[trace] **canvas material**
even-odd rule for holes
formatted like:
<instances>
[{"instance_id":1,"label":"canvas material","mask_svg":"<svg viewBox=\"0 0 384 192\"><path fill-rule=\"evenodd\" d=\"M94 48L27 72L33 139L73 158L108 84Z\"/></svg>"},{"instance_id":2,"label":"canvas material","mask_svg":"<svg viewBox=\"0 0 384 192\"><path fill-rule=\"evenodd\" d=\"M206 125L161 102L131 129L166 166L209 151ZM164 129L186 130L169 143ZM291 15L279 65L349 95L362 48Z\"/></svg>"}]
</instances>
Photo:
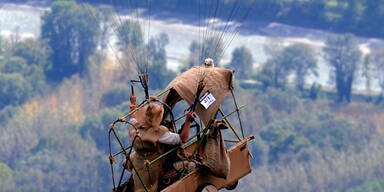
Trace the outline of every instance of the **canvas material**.
<instances>
[{"instance_id":1,"label":"canvas material","mask_svg":"<svg viewBox=\"0 0 384 192\"><path fill-rule=\"evenodd\" d=\"M165 127L160 125L164 111L162 106L157 104L152 103L144 107L140 110L138 111L134 114L134 118L136 118L137 122L132 126L130 130L130 135L131 141L131 143L133 139L137 134L140 138L140 142L147 142L152 143L154 146L158 140L162 135L168 131L168 128ZM139 145L135 145L134 143L134 147L143 148ZM137 143L136 140L135 143Z\"/></svg>"},{"instance_id":2,"label":"canvas material","mask_svg":"<svg viewBox=\"0 0 384 192\"><path fill-rule=\"evenodd\" d=\"M229 173L230 167L230 160L226 150L225 146L220 129L224 129L228 128L226 124L222 121L215 121L203 147L202 164L208 167L212 173L214 175L221 178L226 179Z\"/></svg>"},{"instance_id":3,"label":"canvas material","mask_svg":"<svg viewBox=\"0 0 384 192\"><path fill-rule=\"evenodd\" d=\"M208 91L215 97L216 101L207 109L202 106L199 103L196 108L196 112L206 126L210 120L213 119L220 105L224 100L230 93L233 88L232 82L233 72L230 70L216 67L196 66L184 72L175 78L168 86L168 88L173 88L177 93L176 95L169 92L164 95L162 99L173 107L180 99L184 99L190 106L194 101L196 92L199 81L203 77L205 86L200 96L200 97Z\"/></svg>"}]
</instances>

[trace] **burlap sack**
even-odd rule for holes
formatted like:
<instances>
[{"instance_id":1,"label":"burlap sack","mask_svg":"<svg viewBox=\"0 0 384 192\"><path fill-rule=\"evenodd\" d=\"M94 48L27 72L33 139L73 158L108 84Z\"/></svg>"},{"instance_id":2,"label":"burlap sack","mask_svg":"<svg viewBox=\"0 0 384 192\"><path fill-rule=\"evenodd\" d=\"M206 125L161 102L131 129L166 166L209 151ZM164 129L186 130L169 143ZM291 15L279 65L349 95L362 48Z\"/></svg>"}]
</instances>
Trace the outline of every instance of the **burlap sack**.
<instances>
[{"instance_id":1,"label":"burlap sack","mask_svg":"<svg viewBox=\"0 0 384 192\"><path fill-rule=\"evenodd\" d=\"M158 181L160 177L160 173L162 168L162 163L161 161L157 161L154 163L150 165L147 163L162 154L162 150L157 152L153 153L149 156L145 157L137 154L133 160L133 164L137 170L137 174L133 169L132 175L133 174L135 192L145 192L145 189L140 180L138 176L138 174L139 174L142 180L150 192L156 192L158 187Z\"/></svg>"},{"instance_id":2,"label":"burlap sack","mask_svg":"<svg viewBox=\"0 0 384 192\"><path fill-rule=\"evenodd\" d=\"M145 191L144 187L142 183L139 179L139 174L146 187L151 191L157 191L159 176L160 178L160 172L162 168L162 161L157 161L153 164L149 165L149 162L153 160L157 157L163 153L163 146L157 142L160 137L169 130L165 127L160 125L161 120L163 115L163 110L162 106L155 104L150 104L139 111L133 115L138 121L131 127L130 132L130 136L131 144L134 140L133 146L135 150L135 154L131 156L133 164L137 171L132 170L134 182L135 190L140 192Z\"/></svg>"},{"instance_id":3,"label":"burlap sack","mask_svg":"<svg viewBox=\"0 0 384 192\"><path fill-rule=\"evenodd\" d=\"M229 173L230 167L230 160L227 153L221 133L220 129L224 129L228 128L226 124L224 122L220 121L216 121L213 125L211 130L209 134L206 139L205 145L203 145L203 147L202 164L208 167L212 173L214 175L221 178L226 179Z\"/></svg>"},{"instance_id":4,"label":"burlap sack","mask_svg":"<svg viewBox=\"0 0 384 192\"><path fill-rule=\"evenodd\" d=\"M167 93L163 96L162 100L167 103L172 107L179 101L183 98L190 106L194 101L196 92L199 81L202 79L205 86L200 96L201 97L208 91L215 97L216 101L206 110L202 105L198 104L196 108L196 112L206 126L210 120L213 119L220 105L224 100L230 93L233 88L232 81L233 72L230 70L214 67L196 66L184 72L176 77L168 86L168 88L172 87L171 91Z\"/></svg>"},{"instance_id":5,"label":"burlap sack","mask_svg":"<svg viewBox=\"0 0 384 192\"><path fill-rule=\"evenodd\" d=\"M169 130L165 127L160 125L164 111L162 106L157 104L152 103L144 107L140 110L136 112L133 116L137 121L130 129L130 137L131 143L136 135L140 137L140 139L136 139L134 146L136 150L142 146L141 142L149 142L155 145L158 140L164 133Z\"/></svg>"}]
</instances>

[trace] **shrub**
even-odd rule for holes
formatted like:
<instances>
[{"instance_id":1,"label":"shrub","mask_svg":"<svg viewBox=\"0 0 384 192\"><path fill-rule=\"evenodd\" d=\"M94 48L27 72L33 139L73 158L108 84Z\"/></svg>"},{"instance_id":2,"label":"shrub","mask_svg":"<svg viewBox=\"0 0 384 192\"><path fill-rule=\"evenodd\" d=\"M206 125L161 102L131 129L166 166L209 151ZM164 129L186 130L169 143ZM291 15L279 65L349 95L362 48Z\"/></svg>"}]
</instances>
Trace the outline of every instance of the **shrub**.
<instances>
[{"instance_id":1,"label":"shrub","mask_svg":"<svg viewBox=\"0 0 384 192\"><path fill-rule=\"evenodd\" d=\"M12 174L12 170L5 164L1 162L0 163L0 191L6 192L10 192L15 190L14 187L15 187Z\"/></svg>"},{"instance_id":2,"label":"shrub","mask_svg":"<svg viewBox=\"0 0 384 192\"><path fill-rule=\"evenodd\" d=\"M131 95L130 90L128 86L119 86L117 87L112 89L103 94L101 98L100 105L106 107L113 107L121 104L122 103L126 101L129 101L130 93Z\"/></svg>"},{"instance_id":3,"label":"shrub","mask_svg":"<svg viewBox=\"0 0 384 192\"><path fill-rule=\"evenodd\" d=\"M290 113L292 112L298 107L299 103L299 99L294 95L288 92L279 90L280 89L269 89L265 95L263 96L262 100L269 104L273 109L280 112L283 111Z\"/></svg>"},{"instance_id":4,"label":"shrub","mask_svg":"<svg viewBox=\"0 0 384 192\"><path fill-rule=\"evenodd\" d=\"M103 150L106 152L108 151L108 133L109 125L120 116L120 112L114 109L105 109L96 114L90 115L86 118L83 124L81 125L80 132L83 138L91 137L95 142L98 149ZM120 134L123 135L127 135L125 134Z\"/></svg>"},{"instance_id":5,"label":"shrub","mask_svg":"<svg viewBox=\"0 0 384 192\"><path fill-rule=\"evenodd\" d=\"M10 104L13 105L18 105L23 103L31 96L32 88L29 83L26 79L24 79L22 75L17 73L7 74L1 74L0 72L0 109Z\"/></svg>"}]
</instances>

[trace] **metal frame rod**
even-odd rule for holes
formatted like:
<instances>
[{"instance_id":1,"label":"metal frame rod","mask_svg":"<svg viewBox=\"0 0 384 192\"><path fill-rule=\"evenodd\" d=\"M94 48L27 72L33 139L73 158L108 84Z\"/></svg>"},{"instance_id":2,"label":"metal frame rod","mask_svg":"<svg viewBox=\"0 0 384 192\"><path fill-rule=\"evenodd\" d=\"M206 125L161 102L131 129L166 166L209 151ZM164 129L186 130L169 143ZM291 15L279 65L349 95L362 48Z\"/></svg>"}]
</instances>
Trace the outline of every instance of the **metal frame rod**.
<instances>
[{"instance_id":1,"label":"metal frame rod","mask_svg":"<svg viewBox=\"0 0 384 192\"><path fill-rule=\"evenodd\" d=\"M241 139L239 135L238 134L229 121L226 117L224 119L224 120L228 125L235 135L239 140L240 142ZM219 111L222 116L225 116L225 115L222 109L220 108L219 107Z\"/></svg>"},{"instance_id":2,"label":"metal frame rod","mask_svg":"<svg viewBox=\"0 0 384 192\"><path fill-rule=\"evenodd\" d=\"M149 163L151 164L166 156L172 152L178 149L180 147L178 146L177 146L173 148L156 158ZM197 135L204 132L205 130L206 132L207 127L206 127L197 134L188 139L185 143L187 143L196 137L197 137ZM228 117L235 113L237 110L234 111L226 115L219 120L223 120L223 119ZM238 108L240 109L239 110L245 107L246 106L242 106Z\"/></svg>"}]
</instances>

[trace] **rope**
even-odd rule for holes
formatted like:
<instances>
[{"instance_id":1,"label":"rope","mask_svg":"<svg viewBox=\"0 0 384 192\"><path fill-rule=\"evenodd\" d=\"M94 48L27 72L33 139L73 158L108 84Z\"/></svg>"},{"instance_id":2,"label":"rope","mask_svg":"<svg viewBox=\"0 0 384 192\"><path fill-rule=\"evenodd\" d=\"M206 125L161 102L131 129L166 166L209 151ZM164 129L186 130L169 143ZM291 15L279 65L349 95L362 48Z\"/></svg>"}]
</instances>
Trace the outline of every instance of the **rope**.
<instances>
[{"instance_id":1,"label":"rope","mask_svg":"<svg viewBox=\"0 0 384 192\"><path fill-rule=\"evenodd\" d=\"M235 1L235 3L231 10L226 22L224 29L222 31L221 35L219 37L218 42L215 48L215 50L217 50L219 45L219 42L221 42L227 33L230 25L228 24L233 21L232 20L236 14L238 9L239 9L238 2L239 4L239 1Z\"/></svg>"},{"instance_id":2,"label":"rope","mask_svg":"<svg viewBox=\"0 0 384 192\"><path fill-rule=\"evenodd\" d=\"M219 30L215 30L215 19L220 17L219 14L222 6L220 6L220 1L211 0L210 3L205 2L205 8L208 8L208 3L210 8L206 11L208 12L205 19L210 19L206 23L202 40L204 40L199 44L199 48L202 44L202 48L200 48L199 57L199 61L203 57L212 57L217 53L217 58L215 59L221 58L239 31L237 31L238 26L230 24L236 17L240 9L240 5L239 0L235 0L232 7L231 6L229 15L226 20L224 28L223 27L220 33ZM205 43L210 37L213 45L210 50L206 50ZM253 6L254 2L252 4L246 12L244 16L243 21L247 17L250 11ZM201 4L199 0L199 39L201 39L200 34L200 14L201 16L200 9ZM222 48L219 52L218 50L221 44L222 44ZM225 10L226 5L223 9ZM224 41L223 45L221 42Z\"/></svg>"},{"instance_id":3,"label":"rope","mask_svg":"<svg viewBox=\"0 0 384 192\"><path fill-rule=\"evenodd\" d=\"M205 48L204 41L208 40L207 39L207 35L209 35L209 25L210 21L208 20L206 24L206 25L203 36L202 48L201 53L202 51L202 57L207 57L207 55L205 53ZM212 2L215 0L211 0L210 7L208 10L207 16L206 19L209 19L211 16L211 11L214 3ZM203 60L206 58L202 58Z\"/></svg>"},{"instance_id":4,"label":"rope","mask_svg":"<svg viewBox=\"0 0 384 192\"><path fill-rule=\"evenodd\" d=\"M225 45L222 53L220 56L222 56L228 48L229 46L237 35L239 31L239 28L238 27L234 29L234 33L233 33L231 38L230 39L229 43L227 43L226 47ZM246 20L254 6L255 6L256 1L253 1L251 5L248 8L248 9L243 17L240 21L240 23L242 23Z\"/></svg>"},{"instance_id":5,"label":"rope","mask_svg":"<svg viewBox=\"0 0 384 192\"><path fill-rule=\"evenodd\" d=\"M140 67L139 62L137 58L137 55L134 48L133 47L131 42L130 42L127 48L128 50L128 55L129 55L131 60L136 64L138 72L139 70L140 72ZM128 39L128 35L126 27L123 24L122 20L119 14L116 14L122 30L123 30L123 33L127 36L126 38ZM115 11L116 13L117 11L115 7L117 6L113 0L110 0L112 4ZM118 32L117 34L116 29L114 29L116 35L118 35ZM137 33L137 30L134 32Z\"/></svg>"},{"instance_id":6,"label":"rope","mask_svg":"<svg viewBox=\"0 0 384 192\"><path fill-rule=\"evenodd\" d=\"M122 63L118 57L118 54L117 56L116 52L111 45L109 41L107 41L107 44L108 46L112 51L116 59L120 65L121 66L123 66ZM86 6L87 3L84 2L84 0L82 0L83 7L85 7L85 8L89 13L94 20L97 21L97 18L96 17L92 12L89 7L90 6Z\"/></svg>"}]
</instances>

